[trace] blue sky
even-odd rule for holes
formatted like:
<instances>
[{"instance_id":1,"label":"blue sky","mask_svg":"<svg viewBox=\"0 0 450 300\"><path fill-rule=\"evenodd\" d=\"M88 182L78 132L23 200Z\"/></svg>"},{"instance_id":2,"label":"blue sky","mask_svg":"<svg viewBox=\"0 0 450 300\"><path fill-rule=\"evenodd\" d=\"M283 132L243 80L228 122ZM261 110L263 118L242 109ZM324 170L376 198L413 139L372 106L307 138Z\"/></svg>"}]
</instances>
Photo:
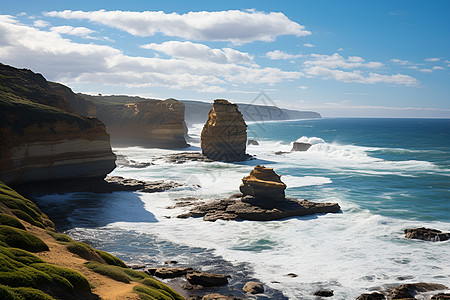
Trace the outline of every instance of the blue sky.
<instances>
[{"instance_id":1,"label":"blue sky","mask_svg":"<svg viewBox=\"0 0 450 300\"><path fill-rule=\"evenodd\" d=\"M162 99L169 98L211 101L217 98L225 98L233 102L251 103L262 90L280 107L317 111L327 117L450 117L450 1L327 1L304 1L157 1L11 1L0 6L0 62L42 73L49 80L61 82L71 87L75 92L136 95Z\"/></svg>"}]
</instances>

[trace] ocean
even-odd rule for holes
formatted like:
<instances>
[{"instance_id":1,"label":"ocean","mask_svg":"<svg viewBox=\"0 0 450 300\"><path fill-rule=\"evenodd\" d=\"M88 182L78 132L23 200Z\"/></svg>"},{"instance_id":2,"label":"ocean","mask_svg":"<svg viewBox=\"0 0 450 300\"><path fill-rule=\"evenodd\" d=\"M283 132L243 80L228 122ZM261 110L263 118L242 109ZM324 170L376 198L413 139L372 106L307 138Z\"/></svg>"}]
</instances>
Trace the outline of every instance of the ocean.
<instances>
[{"instance_id":1,"label":"ocean","mask_svg":"<svg viewBox=\"0 0 450 300\"><path fill-rule=\"evenodd\" d=\"M118 192L110 194L73 193L62 195L48 195L38 199L38 204L55 222L58 228L76 239L89 242L99 249L109 251L128 263L162 265L165 260L176 260L183 266L191 266L209 272L225 273L232 276L229 287L222 288L222 292L237 294L232 289L240 290L247 279L257 279L265 285L267 293L257 296L247 296L251 299L315 299L314 292L321 289L334 290L334 299L354 299L362 293L392 285L413 282L426 282L450 284L450 242L428 242L404 239L403 229L414 227L428 227L450 232L450 119L325 119L250 123L248 127L248 138L259 141L259 145L249 145L246 151L256 159L237 163L211 162L168 163L159 158L165 154L187 151L200 151L199 140L202 125L193 126L189 132L193 140L190 148L177 150L147 149L135 147L113 149L115 153L139 162L152 162L150 166L140 169L120 166L111 174L144 180L172 180L186 183L186 186L159 193ZM201 218L179 219L175 217L189 208L171 208L177 198L194 197L209 200L224 198L238 192L241 181L258 163L273 168L287 185L286 196L318 202L338 202L342 209L342 213L301 217L269 222L241 221L227 221L205 222ZM277 155L277 151L290 151L293 141L309 142L314 145L306 152L294 152ZM287 277L287 273L295 273L298 277Z\"/></svg>"}]
</instances>

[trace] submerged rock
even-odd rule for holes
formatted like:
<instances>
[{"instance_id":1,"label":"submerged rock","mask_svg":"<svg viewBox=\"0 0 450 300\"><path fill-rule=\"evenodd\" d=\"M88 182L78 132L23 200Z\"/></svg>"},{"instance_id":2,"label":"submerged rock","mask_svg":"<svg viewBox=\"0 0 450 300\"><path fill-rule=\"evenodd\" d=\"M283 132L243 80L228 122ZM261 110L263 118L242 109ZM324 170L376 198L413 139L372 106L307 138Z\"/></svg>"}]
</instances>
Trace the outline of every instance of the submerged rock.
<instances>
[{"instance_id":1,"label":"submerged rock","mask_svg":"<svg viewBox=\"0 0 450 300\"><path fill-rule=\"evenodd\" d=\"M369 293L362 294L355 300L385 300L386 298L383 294L376 292L375 292L368 294Z\"/></svg>"},{"instance_id":2,"label":"submerged rock","mask_svg":"<svg viewBox=\"0 0 450 300\"><path fill-rule=\"evenodd\" d=\"M445 241L450 239L450 233L443 233L440 231L435 229L431 229L422 227L420 228L412 228L406 229L404 230L405 236L405 238L410 239L419 239L427 241Z\"/></svg>"},{"instance_id":3,"label":"submerged rock","mask_svg":"<svg viewBox=\"0 0 450 300\"><path fill-rule=\"evenodd\" d=\"M259 145L258 141L254 140L251 140L251 139L247 141L247 145Z\"/></svg>"},{"instance_id":4,"label":"submerged rock","mask_svg":"<svg viewBox=\"0 0 450 300\"><path fill-rule=\"evenodd\" d=\"M315 296L326 297L332 297L334 294L335 293L331 290L319 290L314 293Z\"/></svg>"},{"instance_id":5,"label":"submerged rock","mask_svg":"<svg viewBox=\"0 0 450 300\"><path fill-rule=\"evenodd\" d=\"M393 289L391 293L391 298L394 299L415 299L415 295L419 293L438 290L444 290L448 288L444 285L440 284L429 283L425 283L420 283L403 284Z\"/></svg>"},{"instance_id":6,"label":"submerged rock","mask_svg":"<svg viewBox=\"0 0 450 300\"><path fill-rule=\"evenodd\" d=\"M190 284L195 285L200 285L205 287L220 286L228 284L228 280L229 276L225 275L209 273L202 272L198 271L194 271L187 274L186 273L186 278Z\"/></svg>"},{"instance_id":7,"label":"submerged rock","mask_svg":"<svg viewBox=\"0 0 450 300\"><path fill-rule=\"evenodd\" d=\"M242 161L250 157L246 153L247 131L246 133L247 126L240 111L238 109L237 105L229 102L223 99L218 99L214 101L213 108L209 111L208 119L203 128L201 135L201 143L202 153L209 158L216 161Z\"/></svg>"},{"instance_id":8,"label":"submerged rock","mask_svg":"<svg viewBox=\"0 0 450 300\"><path fill-rule=\"evenodd\" d=\"M243 184L240 185L240 190L244 196L251 196L258 199L261 198L269 198L275 200L281 201L285 199L285 190L287 186L281 181L280 176L273 171L273 168L267 168L258 164L251 172L249 176L244 177L242 180Z\"/></svg>"},{"instance_id":9,"label":"submerged rock","mask_svg":"<svg viewBox=\"0 0 450 300\"><path fill-rule=\"evenodd\" d=\"M294 142L291 151L306 151L313 145L309 143L298 142Z\"/></svg>"},{"instance_id":10,"label":"submerged rock","mask_svg":"<svg viewBox=\"0 0 450 300\"><path fill-rule=\"evenodd\" d=\"M438 293L440 294L433 295L431 298L431 300L450 300L450 293Z\"/></svg>"},{"instance_id":11,"label":"submerged rock","mask_svg":"<svg viewBox=\"0 0 450 300\"><path fill-rule=\"evenodd\" d=\"M257 294L264 293L264 287L261 282L250 281L246 283L243 288L243 291L248 292L246 293Z\"/></svg>"}]
</instances>

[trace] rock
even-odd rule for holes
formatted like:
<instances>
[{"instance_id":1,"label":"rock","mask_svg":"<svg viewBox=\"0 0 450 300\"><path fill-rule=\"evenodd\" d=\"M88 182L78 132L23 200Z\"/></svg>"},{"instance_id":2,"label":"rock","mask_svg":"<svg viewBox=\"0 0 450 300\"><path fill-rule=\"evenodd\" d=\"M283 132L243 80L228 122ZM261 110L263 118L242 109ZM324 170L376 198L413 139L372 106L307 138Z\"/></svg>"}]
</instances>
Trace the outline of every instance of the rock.
<instances>
[{"instance_id":1,"label":"rock","mask_svg":"<svg viewBox=\"0 0 450 300\"><path fill-rule=\"evenodd\" d=\"M273 168L267 168L258 164L250 173L250 175L243 178L242 180L243 184L240 185L240 190L244 196L251 196L257 199L263 198L267 198L278 201L281 201L285 199L285 193L286 185L281 181L280 176L273 171Z\"/></svg>"},{"instance_id":2,"label":"rock","mask_svg":"<svg viewBox=\"0 0 450 300\"><path fill-rule=\"evenodd\" d=\"M137 264L133 264L131 265L127 265L128 268L135 270L145 269L146 267L146 265Z\"/></svg>"},{"instance_id":3,"label":"rock","mask_svg":"<svg viewBox=\"0 0 450 300\"><path fill-rule=\"evenodd\" d=\"M168 260L170 261L165 261L164 264L178 264L178 261L172 260Z\"/></svg>"},{"instance_id":4,"label":"rock","mask_svg":"<svg viewBox=\"0 0 450 300\"><path fill-rule=\"evenodd\" d=\"M418 293L426 292L428 291L443 290L447 289L447 287L441 284L425 283L412 283L410 284L403 284L393 289L391 293L391 298L394 299L415 299L414 295L415 296Z\"/></svg>"},{"instance_id":5,"label":"rock","mask_svg":"<svg viewBox=\"0 0 450 300\"><path fill-rule=\"evenodd\" d=\"M254 140L248 140L247 143L247 145L259 145L258 141Z\"/></svg>"},{"instance_id":6,"label":"rock","mask_svg":"<svg viewBox=\"0 0 450 300\"><path fill-rule=\"evenodd\" d=\"M294 273L290 273L283 275L287 277L292 277L293 278L298 277L298 275Z\"/></svg>"},{"instance_id":7,"label":"rock","mask_svg":"<svg viewBox=\"0 0 450 300\"><path fill-rule=\"evenodd\" d=\"M212 294L208 294L202 297L202 300L241 300L241 298L239 298L229 295L227 296L216 293L210 293Z\"/></svg>"},{"instance_id":8,"label":"rock","mask_svg":"<svg viewBox=\"0 0 450 300\"><path fill-rule=\"evenodd\" d=\"M412 228L406 229L404 230L405 236L405 238L410 239L419 239L427 241L445 241L450 239L450 233L443 233L440 231L435 229L431 229L422 227L420 228Z\"/></svg>"},{"instance_id":9,"label":"rock","mask_svg":"<svg viewBox=\"0 0 450 300\"><path fill-rule=\"evenodd\" d=\"M262 284L263 283L258 282L250 281L244 285L243 290L244 291L248 293L255 294L264 293L264 288Z\"/></svg>"},{"instance_id":10,"label":"rock","mask_svg":"<svg viewBox=\"0 0 450 300\"><path fill-rule=\"evenodd\" d=\"M294 142L291 151L306 151L313 145L309 143L298 142Z\"/></svg>"},{"instance_id":11,"label":"rock","mask_svg":"<svg viewBox=\"0 0 450 300\"><path fill-rule=\"evenodd\" d=\"M132 160L129 159L123 155L116 155L116 164L119 166L134 168L144 168L149 166L153 164L149 162L139 162Z\"/></svg>"},{"instance_id":12,"label":"rock","mask_svg":"<svg viewBox=\"0 0 450 300\"><path fill-rule=\"evenodd\" d=\"M157 157L153 159L162 159L167 162L172 163L181 164L187 162L194 161L209 162L213 162L213 160L198 152L180 152L182 153L177 153L169 154L161 157Z\"/></svg>"},{"instance_id":13,"label":"rock","mask_svg":"<svg viewBox=\"0 0 450 300\"><path fill-rule=\"evenodd\" d=\"M228 284L228 278L229 276L217 274L208 273L197 271L187 273L186 278L190 284L195 285L200 285L206 287L216 286L220 286Z\"/></svg>"},{"instance_id":14,"label":"rock","mask_svg":"<svg viewBox=\"0 0 450 300\"><path fill-rule=\"evenodd\" d=\"M368 293L360 295L357 299L358 300L385 300L386 298L383 294L376 292L375 292L368 294Z\"/></svg>"},{"instance_id":15,"label":"rock","mask_svg":"<svg viewBox=\"0 0 450 300\"><path fill-rule=\"evenodd\" d=\"M98 178L102 179L115 168L115 156L111 149L110 138L103 123L99 119L91 117L82 117L75 114L68 100L54 92L43 76L24 69L18 69L0 64L0 90L7 90L7 93L2 93L0 104L0 180L9 185L16 185L25 183L74 179Z\"/></svg>"},{"instance_id":16,"label":"rock","mask_svg":"<svg viewBox=\"0 0 450 300\"><path fill-rule=\"evenodd\" d=\"M282 151L278 151L274 153L277 155L281 155L291 153L289 152Z\"/></svg>"},{"instance_id":17,"label":"rock","mask_svg":"<svg viewBox=\"0 0 450 300\"><path fill-rule=\"evenodd\" d=\"M177 268L161 268L147 269L147 273L153 276L154 276L165 279L170 278L174 278L183 276L191 272L196 272L195 270L189 267Z\"/></svg>"},{"instance_id":18,"label":"rock","mask_svg":"<svg viewBox=\"0 0 450 300\"><path fill-rule=\"evenodd\" d=\"M334 294L335 293L331 290L319 290L314 293L315 296L326 297L332 297Z\"/></svg>"},{"instance_id":19,"label":"rock","mask_svg":"<svg viewBox=\"0 0 450 300\"><path fill-rule=\"evenodd\" d=\"M216 161L226 161L230 162L235 161L242 161L248 159L249 155L246 154L247 126L236 104L233 104L223 99L218 99L214 101L213 108L209 111L208 119L203 128L201 135L201 143L202 153L209 158Z\"/></svg>"},{"instance_id":20,"label":"rock","mask_svg":"<svg viewBox=\"0 0 450 300\"><path fill-rule=\"evenodd\" d=\"M438 293L440 294L433 295L431 298L431 300L450 300L450 293Z\"/></svg>"},{"instance_id":21,"label":"rock","mask_svg":"<svg viewBox=\"0 0 450 300\"><path fill-rule=\"evenodd\" d=\"M96 116L106 124L107 129L111 136L111 141L113 145L124 146L136 146L166 148L184 148L188 147L184 136L188 132L184 120L185 107L183 103L174 99L161 100L136 97L122 96L96 96L81 94L85 99L93 103L96 107Z\"/></svg>"},{"instance_id":22,"label":"rock","mask_svg":"<svg viewBox=\"0 0 450 300\"><path fill-rule=\"evenodd\" d=\"M246 199L225 199L212 202L197 206L190 210L190 212L177 216L178 218L203 217L203 221L230 220L242 220L265 221L277 220L292 217L309 215L323 213L336 213L340 211L340 206L336 203L315 203L305 200L299 200L287 198L285 201L268 201L252 198L255 201L250 201L247 195Z\"/></svg>"}]
</instances>

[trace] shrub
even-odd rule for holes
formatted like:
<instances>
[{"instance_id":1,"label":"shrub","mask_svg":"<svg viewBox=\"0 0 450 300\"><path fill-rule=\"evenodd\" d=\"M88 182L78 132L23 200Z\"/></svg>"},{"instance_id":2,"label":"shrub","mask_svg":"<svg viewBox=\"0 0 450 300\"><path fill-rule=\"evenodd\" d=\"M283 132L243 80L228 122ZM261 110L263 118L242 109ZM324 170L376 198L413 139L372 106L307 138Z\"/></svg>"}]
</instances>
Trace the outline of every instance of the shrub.
<instances>
[{"instance_id":1,"label":"shrub","mask_svg":"<svg viewBox=\"0 0 450 300\"><path fill-rule=\"evenodd\" d=\"M80 242L73 241L67 244L67 249L71 252L87 260L92 261L101 262L103 263L104 261L96 251L90 245Z\"/></svg>"},{"instance_id":2,"label":"shrub","mask_svg":"<svg viewBox=\"0 0 450 300\"><path fill-rule=\"evenodd\" d=\"M5 225L13 227L20 229L25 230L25 228L23 225L17 218L7 214L1 213L0 214L0 225Z\"/></svg>"},{"instance_id":3,"label":"shrub","mask_svg":"<svg viewBox=\"0 0 450 300\"><path fill-rule=\"evenodd\" d=\"M7 244L8 246L34 252L48 251L49 249L47 245L39 238L23 230L16 228L4 225L0 225L0 240Z\"/></svg>"},{"instance_id":4,"label":"shrub","mask_svg":"<svg viewBox=\"0 0 450 300\"><path fill-rule=\"evenodd\" d=\"M19 287L17 288L11 288L12 291L17 295L21 296L21 298L17 298L15 299L35 300L54 300L54 298L47 294L42 291L33 288L25 287Z\"/></svg>"},{"instance_id":5,"label":"shrub","mask_svg":"<svg viewBox=\"0 0 450 300\"><path fill-rule=\"evenodd\" d=\"M169 294L162 290L158 290L154 288L150 287L138 286L134 286L133 289L141 298L145 299L145 298L149 299L164 300L174 300L174 298ZM144 296L148 296L151 298L146 297Z\"/></svg>"},{"instance_id":6,"label":"shrub","mask_svg":"<svg viewBox=\"0 0 450 300\"><path fill-rule=\"evenodd\" d=\"M47 230L46 233L53 237L56 241L63 242L75 242L70 237L64 234L60 233L54 232Z\"/></svg>"},{"instance_id":7,"label":"shrub","mask_svg":"<svg viewBox=\"0 0 450 300\"><path fill-rule=\"evenodd\" d=\"M103 258L106 263L110 265L113 265L125 268L127 268L126 264L123 261L111 254L100 250L95 249L96 253L102 258Z\"/></svg>"},{"instance_id":8,"label":"shrub","mask_svg":"<svg viewBox=\"0 0 450 300\"><path fill-rule=\"evenodd\" d=\"M124 268L119 267L110 265L107 265L96 262L90 261L92 262L86 262L85 264L87 267L95 272L108 277L117 281L123 282L126 283L130 283L130 280L126 273L124 272Z\"/></svg>"},{"instance_id":9,"label":"shrub","mask_svg":"<svg viewBox=\"0 0 450 300\"><path fill-rule=\"evenodd\" d=\"M85 290L86 291L91 291L90 286L88 280L81 274L71 269L66 268L46 263L36 263L31 265L31 267L44 272L48 274L56 274L64 278L69 281L72 286L77 289Z\"/></svg>"},{"instance_id":10,"label":"shrub","mask_svg":"<svg viewBox=\"0 0 450 300\"><path fill-rule=\"evenodd\" d=\"M155 288L159 290L163 290L170 294L175 300L183 300L184 298L171 288L156 279L149 276L149 277L142 280L139 282L147 286Z\"/></svg>"},{"instance_id":11,"label":"shrub","mask_svg":"<svg viewBox=\"0 0 450 300\"><path fill-rule=\"evenodd\" d=\"M33 263L37 263L44 262L41 258L21 249L13 248L1 247L0 245L0 253L1 253L16 261L17 261L26 265L28 265Z\"/></svg>"},{"instance_id":12,"label":"shrub","mask_svg":"<svg viewBox=\"0 0 450 300\"><path fill-rule=\"evenodd\" d=\"M12 209L11 211L13 212L16 217L29 223L32 225L42 228L46 228L45 227L42 222L34 219L29 215L25 212L19 209Z\"/></svg>"}]
</instances>

